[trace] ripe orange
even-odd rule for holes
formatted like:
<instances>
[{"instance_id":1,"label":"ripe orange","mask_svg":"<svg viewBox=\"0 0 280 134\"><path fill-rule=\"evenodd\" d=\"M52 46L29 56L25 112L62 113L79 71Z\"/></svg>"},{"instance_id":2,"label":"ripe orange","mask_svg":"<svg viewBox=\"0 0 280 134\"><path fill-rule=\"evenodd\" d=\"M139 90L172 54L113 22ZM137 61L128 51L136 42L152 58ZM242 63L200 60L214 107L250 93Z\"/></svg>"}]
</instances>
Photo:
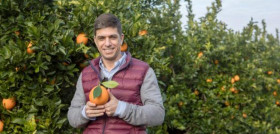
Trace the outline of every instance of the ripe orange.
<instances>
[{"instance_id":1,"label":"ripe orange","mask_svg":"<svg viewBox=\"0 0 280 134\"><path fill-rule=\"evenodd\" d=\"M149 32L146 30L141 30L141 32L140 30L138 34L141 36L143 36L147 34Z\"/></svg>"},{"instance_id":2,"label":"ripe orange","mask_svg":"<svg viewBox=\"0 0 280 134\"><path fill-rule=\"evenodd\" d=\"M33 49L30 47L32 47L32 43L30 42L27 47L27 53L30 54L34 53Z\"/></svg>"},{"instance_id":3,"label":"ripe orange","mask_svg":"<svg viewBox=\"0 0 280 134\"><path fill-rule=\"evenodd\" d=\"M273 93L274 96L277 96L277 92L275 90Z\"/></svg>"},{"instance_id":4,"label":"ripe orange","mask_svg":"<svg viewBox=\"0 0 280 134\"><path fill-rule=\"evenodd\" d=\"M15 33L18 37L20 35L20 31L15 31Z\"/></svg>"},{"instance_id":5,"label":"ripe orange","mask_svg":"<svg viewBox=\"0 0 280 134\"><path fill-rule=\"evenodd\" d=\"M78 34L78 35L76 39L76 43L79 44L84 43L82 44L86 45L88 41L88 38L86 34L82 33Z\"/></svg>"},{"instance_id":6,"label":"ripe orange","mask_svg":"<svg viewBox=\"0 0 280 134\"><path fill-rule=\"evenodd\" d=\"M3 99L2 102L4 108L8 110L10 110L15 107L16 103L16 98L14 97L10 97L12 98Z\"/></svg>"},{"instance_id":7,"label":"ripe orange","mask_svg":"<svg viewBox=\"0 0 280 134\"><path fill-rule=\"evenodd\" d=\"M109 98L109 94L107 90L104 86L100 86L102 91L100 96L95 98L94 99L93 93L97 86L96 86L92 88L89 94L89 98L90 102L95 103L97 105L102 105L108 102Z\"/></svg>"},{"instance_id":8,"label":"ripe orange","mask_svg":"<svg viewBox=\"0 0 280 134\"><path fill-rule=\"evenodd\" d=\"M198 90L195 90L194 93L195 95L199 95L199 94Z\"/></svg>"},{"instance_id":9,"label":"ripe orange","mask_svg":"<svg viewBox=\"0 0 280 134\"><path fill-rule=\"evenodd\" d=\"M247 114L245 113L242 114L243 118L247 118Z\"/></svg>"},{"instance_id":10,"label":"ripe orange","mask_svg":"<svg viewBox=\"0 0 280 134\"><path fill-rule=\"evenodd\" d=\"M278 101L276 101L275 103L278 107L280 104L280 102Z\"/></svg>"},{"instance_id":11,"label":"ripe orange","mask_svg":"<svg viewBox=\"0 0 280 134\"><path fill-rule=\"evenodd\" d=\"M235 81L239 81L240 79L239 75L235 75L234 78Z\"/></svg>"},{"instance_id":12,"label":"ripe orange","mask_svg":"<svg viewBox=\"0 0 280 134\"><path fill-rule=\"evenodd\" d=\"M183 106L183 102L181 101L178 103L179 107L182 107Z\"/></svg>"},{"instance_id":13,"label":"ripe orange","mask_svg":"<svg viewBox=\"0 0 280 134\"><path fill-rule=\"evenodd\" d=\"M221 89L223 91L225 91L225 86L222 86Z\"/></svg>"},{"instance_id":14,"label":"ripe orange","mask_svg":"<svg viewBox=\"0 0 280 134\"><path fill-rule=\"evenodd\" d=\"M268 71L267 73L268 75L272 75L274 73L272 71Z\"/></svg>"},{"instance_id":15,"label":"ripe orange","mask_svg":"<svg viewBox=\"0 0 280 134\"><path fill-rule=\"evenodd\" d=\"M231 92L235 93L236 89L233 87L231 87L230 90Z\"/></svg>"},{"instance_id":16,"label":"ripe orange","mask_svg":"<svg viewBox=\"0 0 280 134\"><path fill-rule=\"evenodd\" d=\"M214 81L211 79L207 79L206 82L210 83L210 82Z\"/></svg>"},{"instance_id":17,"label":"ripe orange","mask_svg":"<svg viewBox=\"0 0 280 134\"><path fill-rule=\"evenodd\" d=\"M89 57L89 55L88 54L84 54L84 56L87 60Z\"/></svg>"},{"instance_id":18,"label":"ripe orange","mask_svg":"<svg viewBox=\"0 0 280 134\"><path fill-rule=\"evenodd\" d=\"M17 67L15 69L17 73L20 69L20 67Z\"/></svg>"},{"instance_id":19,"label":"ripe orange","mask_svg":"<svg viewBox=\"0 0 280 134\"><path fill-rule=\"evenodd\" d=\"M235 79L233 78L231 78L231 83L234 84L235 83Z\"/></svg>"},{"instance_id":20,"label":"ripe orange","mask_svg":"<svg viewBox=\"0 0 280 134\"><path fill-rule=\"evenodd\" d=\"M4 125L3 121L0 120L0 133L3 131Z\"/></svg>"},{"instance_id":21,"label":"ripe orange","mask_svg":"<svg viewBox=\"0 0 280 134\"><path fill-rule=\"evenodd\" d=\"M213 62L217 65L219 62L220 61L216 60Z\"/></svg>"},{"instance_id":22,"label":"ripe orange","mask_svg":"<svg viewBox=\"0 0 280 134\"><path fill-rule=\"evenodd\" d=\"M202 57L203 56L203 52L199 52L198 54L198 58Z\"/></svg>"},{"instance_id":23,"label":"ripe orange","mask_svg":"<svg viewBox=\"0 0 280 134\"><path fill-rule=\"evenodd\" d=\"M277 83L280 84L280 79L277 79Z\"/></svg>"},{"instance_id":24,"label":"ripe orange","mask_svg":"<svg viewBox=\"0 0 280 134\"><path fill-rule=\"evenodd\" d=\"M227 101L225 101L225 105L228 106L231 104Z\"/></svg>"},{"instance_id":25,"label":"ripe orange","mask_svg":"<svg viewBox=\"0 0 280 134\"><path fill-rule=\"evenodd\" d=\"M124 42L121 46L121 52L123 52L127 51L128 47L129 46L125 43Z\"/></svg>"}]
</instances>

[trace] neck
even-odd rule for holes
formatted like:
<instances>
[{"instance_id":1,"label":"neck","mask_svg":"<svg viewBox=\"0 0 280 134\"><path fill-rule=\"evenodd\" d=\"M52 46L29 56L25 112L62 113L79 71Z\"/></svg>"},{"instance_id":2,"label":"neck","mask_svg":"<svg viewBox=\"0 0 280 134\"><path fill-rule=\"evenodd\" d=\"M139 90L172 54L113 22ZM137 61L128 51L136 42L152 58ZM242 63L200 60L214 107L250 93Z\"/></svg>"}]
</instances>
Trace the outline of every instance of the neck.
<instances>
[{"instance_id":1,"label":"neck","mask_svg":"<svg viewBox=\"0 0 280 134\"><path fill-rule=\"evenodd\" d=\"M122 56L121 52L117 57L117 58L112 60L108 59L106 59L102 58L102 61L105 67L108 71L111 71L115 66L115 62L117 62Z\"/></svg>"}]
</instances>

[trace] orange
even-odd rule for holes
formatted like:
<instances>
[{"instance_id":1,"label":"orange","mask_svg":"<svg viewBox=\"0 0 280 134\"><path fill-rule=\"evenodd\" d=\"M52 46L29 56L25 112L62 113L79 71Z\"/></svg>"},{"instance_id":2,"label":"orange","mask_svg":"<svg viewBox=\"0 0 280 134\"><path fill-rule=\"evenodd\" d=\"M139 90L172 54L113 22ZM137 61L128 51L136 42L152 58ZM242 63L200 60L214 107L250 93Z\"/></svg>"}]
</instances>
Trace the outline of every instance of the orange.
<instances>
[{"instance_id":1,"label":"orange","mask_svg":"<svg viewBox=\"0 0 280 134\"><path fill-rule=\"evenodd\" d=\"M181 101L178 103L179 107L182 107L183 106L183 102Z\"/></svg>"},{"instance_id":2,"label":"orange","mask_svg":"<svg viewBox=\"0 0 280 134\"><path fill-rule=\"evenodd\" d=\"M231 92L235 92L237 90L233 87L231 88L230 89Z\"/></svg>"},{"instance_id":3,"label":"orange","mask_svg":"<svg viewBox=\"0 0 280 134\"><path fill-rule=\"evenodd\" d=\"M3 121L0 120L0 133L3 131L4 125Z\"/></svg>"},{"instance_id":4,"label":"orange","mask_svg":"<svg viewBox=\"0 0 280 134\"><path fill-rule=\"evenodd\" d=\"M272 71L268 71L267 73L268 75L272 75L274 73Z\"/></svg>"},{"instance_id":5,"label":"orange","mask_svg":"<svg viewBox=\"0 0 280 134\"><path fill-rule=\"evenodd\" d=\"M234 84L235 83L235 79L233 78L231 78L231 83Z\"/></svg>"},{"instance_id":6,"label":"orange","mask_svg":"<svg viewBox=\"0 0 280 134\"><path fill-rule=\"evenodd\" d=\"M141 32L140 30L138 34L141 36L143 36L147 34L149 32L146 30L141 30Z\"/></svg>"},{"instance_id":7,"label":"orange","mask_svg":"<svg viewBox=\"0 0 280 134\"><path fill-rule=\"evenodd\" d=\"M217 65L219 62L220 61L216 60L213 62Z\"/></svg>"},{"instance_id":8,"label":"orange","mask_svg":"<svg viewBox=\"0 0 280 134\"><path fill-rule=\"evenodd\" d=\"M76 39L76 43L79 44L84 43L82 44L86 45L88 41L88 38L86 34L82 33L78 34L78 35Z\"/></svg>"},{"instance_id":9,"label":"orange","mask_svg":"<svg viewBox=\"0 0 280 134\"><path fill-rule=\"evenodd\" d=\"M239 81L240 79L239 75L235 75L234 78L235 81Z\"/></svg>"},{"instance_id":10,"label":"orange","mask_svg":"<svg viewBox=\"0 0 280 134\"><path fill-rule=\"evenodd\" d=\"M4 108L8 110L10 110L15 107L16 103L15 97L10 97L12 98L3 99L2 102Z\"/></svg>"},{"instance_id":11,"label":"orange","mask_svg":"<svg viewBox=\"0 0 280 134\"><path fill-rule=\"evenodd\" d=\"M15 31L15 33L18 37L20 34L20 32L19 31Z\"/></svg>"},{"instance_id":12,"label":"orange","mask_svg":"<svg viewBox=\"0 0 280 134\"><path fill-rule=\"evenodd\" d=\"M277 83L280 84L280 79L277 79Z\"/></svg>"},{"instance_id":13,"label":"orange","mask_svg":"<svg viewBox=\"0 0 280 134\"><path fill-rule=\"evenodd\" d=\"M127 51L128 47L129 46L125 43L124 42L121 46L121 52L123 52Z\"/></svg>"},{"instance_id":14,"label":"orange","mask_svg":"<svg viewBox=\"0 0 280 134\"><path fill-rule=\"evenodd\" d=\"M101 96L97 96L99 97L94 98L93 93L97 86L96 86L92 88L89 94L89 98L90 102L91 102L97 105L102 105L108 102L109 98L109 94L107 90L104 86L100 86L102 91L100 95Z\"/></svg>"},{"instance_id":15,"label":"orange","mask_svg":"<svg viewBox=\"0 0 280 134\"><path fill-rule=\"evenodd\" d=\"M275 90L273 93L274 96L277 96L277 92Z\"/></svg>"},{"instance_id":16,"label":"orange","mask_svg":"<svg viewBox=\"0 0 280 134\"><path fill-rule=\"evenodd\" d=\"M194 93L195 95L199 95L199 94L198 90L195 90Z\"/></svg>"},{"instance_id":17,"label":"orange","mask_svg":"<svg viewBox=\"0 0 280 134\"><path fill-rule=\"evenodd\" d=\"M32 43L30 42L27 47L27 53L30 54L34 53L33 49L30 47L32 47Z\"/></svg>"},{"instance_id":18,"label":"orange","mask_svg":"<svg viewBox=\"0 0 280 134\"><path fill-rule=\"evenodd\" d=\"M275 102L278 107L280 104L280 102L278 101Z\"/></svg>"},{"instance_id":19,"label":"orange","mask_svg":"<svg viewBox=\"0 0 280 134\"><path fill-rule=\"evenodd\" d=\"M17 73L20 69L20 67L17 67L15 69Z\"/></svg>"},{"instance_id":20,"label":"orange","mask_svg":"<svg viewBox=\"0 0 280 134\"><path fill-rule=\"evenodd\" d=\"M210 82L214 81L211 79L207 79L206 82L210 83Z\"/></svg>"},{"instance_id":21,"label":"orange","mask_svg":"<svg viewBox=\"0 0 280 134\"><path fill-rule=\"evenodd\" d=\"M221 90L224 91L226 90L224 85L223 87L222 85Z\"/></svg>"},{"instance_id":22,"label":"orange","mask_svg":"<svg viewBox=\"0 0 280 134\"><path fill-rule=\"evenodd\" d=\"M243 118L247 118L247 114L245 113L242 114Z\"/></svg>"},{"instance_id":23,"label":"orange","mask_svg":"<svg viewBox=\"0 0 280 134\"><path fill-rule=\"evenodd\" d=\"M88 54L84 54L84 56L87 60L89 57L89 55Z\"/></svg>"},{"instance_id":24,"label":"orange","mask_svg":"<svg viewBox=\"0 0 280 134\"><path fill-rule=\"evenodd\" d=\"M225 101L225 105L228 106L231 104L227 101Z\"/></svg>"},{"instance_id":25,"label":"orange","mask_svg":"<svg viewBox=\"0 0 280 134\"><path fill-rule=\"evenodd\" d=\"M203 52L199 52L198 54L198 58L202 57L203 56Z\"/></svg>"}]
</instances>

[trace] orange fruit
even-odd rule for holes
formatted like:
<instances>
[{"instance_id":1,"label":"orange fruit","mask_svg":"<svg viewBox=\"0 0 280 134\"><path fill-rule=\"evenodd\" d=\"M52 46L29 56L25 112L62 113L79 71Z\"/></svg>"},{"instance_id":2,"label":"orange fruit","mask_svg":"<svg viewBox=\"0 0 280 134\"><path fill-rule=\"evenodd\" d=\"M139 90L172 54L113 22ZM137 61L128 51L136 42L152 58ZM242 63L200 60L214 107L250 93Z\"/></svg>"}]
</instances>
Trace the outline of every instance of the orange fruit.
<instances>
[{"instance_id":1,"label":"orange fruit","mask_svg":"<svg viewBox=\"0 0 280 134\"><path fill-rule=\"evenodd\" d=\"M210 83L210 82L214 81L211 79L207 79L206 82Z\"/></svg>"},{"instance_id":2,"label":"orange fruit","mask_svg":"<svg viewBox=\"0 0 280 134\"><path fill-rule=\"evenodd\" d=\"M213 62L217 65L219 62L220 61L216 60Z\"/></svg>"},{"instance_id":3,"label":"orange fruit","mask_svg":"<svg viewBox=\"0 0 280 134\"><path fill-rule=\"evenodd\" d=\"M247 114L245 113L242 114L243 118L247 118Z\"/></svg>"},{"instance_id":4,"label":"orange fruit","mask_svg":"<svg viewBox=\"0 0 280 134\"><path fill-rule=\"evenodd\" d=\"M121 46L121 52L123 52L127 51L128 47L129 46L125 43L124 42Z\"/></svg>"},{"instance_id":5,"label":"orange fruit","mask_svg":"<svg viewBox=\"0 0 280 134\"><path fill-rule=\"evenodd\" d=\"M109 94L107 90L104 86L100 86L102 91L100 95L101 96L99 96L95 98L94 99L93 93L97 86L96 86L92 88L89 94L89 101L97 105L102 105L108 102L109 98Z\"/></svg>"},{"instance_id":6,"label":"orange fruit","mask_svg":"<svg viewBox=\"0 0 280 134\"><path fill-rule=\"evenodd\" d=\"M235 75L234 78L235 81L239 81L240 79L239 75Z\"/></svg>"},{"instance_id":7,"label":"orange fruit","mask_svg":"<svg viewBox=\"0 0 280 134\"><path fill-rule=\"evenodd\" d=\"M225 105L228 106L231 104L227 101L225 101Z\"/></svg>"},{"instance_id":8,"label":"orange fruit","mask_svg":"<svg viewBox=\"0 0 280 134\"><path fill-rule=\"evenodd\" d=\"M27 47L27 53L30 54L34 53L33 49L30 47L32 47L32 43L30 42Z\"/></svg>"},{"instance_id":9,"label":"orange fruit","mask_svg":"<svg viewBox=\"0 0 280 134\"><path fill-rule=\"evenodd\" d=\"M273 93L274 96L277 96L277 92L275 90Z\"/></svg>"},{"instance_id":10,"label":"orange fruit","mask_svg":"<svg viewBox=\"0 0 280 134\"><path fill-rule=\"evenodd\" d=\"M179 107L182 107L183 106L183 102L181 101L178 103Z\"/></svg>"},{"instance_id":11,"label":"orange fruit","mask_svg":"<svg viewBox=\"0 0 280 134\"><path fill-rule=\"evenodd\" d=\"M20 67L17 67L15 69L17 73L20 69Z\"/></svg>"},{"instance_id":12,"label":"orange fruit","mask_svg":"<svg viewBox=\"0 0 280 134\"><path fill-rule=\"evenodd\" d=\"M195 90L194 93L195 95L199 95L199 94L198 90Z\"/></svg>"},{"instance_id":13,"label":"orange fruit","mask_svg":"<svg viewBox=\"0 0 280 134\"><path fill-rule=\"evenodd\" d=\"M234 84L235 83L235 79L233 78L231 78L231 83Z\"/></svg>"},{"instance_id":14,"label":"orange fruit","mask_svg":"<svg viewBox=\"0 0 280 134\"><path fill-rule=\"evenodd\" d=\"M268 71L267 73L268 75L272 75L274 73L272 71Z\"/></svg>"},{"instance_id":15,"label":"orange fruit","mask_svg":"<svg viewBox=\"0 0 280 134\"><path fill-rule=\"evenodd\" d=\"M230 91L234 93L236 90L233 86L231 89L230 87Z\"/></svg>"},{"instance_id":16,"label":"orange fruit","mask_svg":"<svg viewBox=\"0 0 280 134\"><path fill-rule=\"evenodd\" d=\"M199 52L198 54L198 58L202 57L203 56L203 52Z\"/></svg>"},{"instance_id":17,"label":"orange fruit","mask_svg":"<svg viewBox=\"0 0 280 134\"><path fill-rule=\"evenodd\" d=\"M221 89L223 91L225 91L225 86L222 86Z\"/></svg>"},{"instance_id":18,"label":"orange fruit","mask_svg":"<svg viewBox=\"0 0 280 134\"><path fill-rule=\"evenodd\" d=\"M20 34L20 32L19 31L15 31L15 33L18 37Z\"/></svg>"},{"instance_id":19,"label":"orange fruit","mask_svg":"<svg viewBox=\"0 0 280 134\"><path fill-rule=\"evenodd\" d=\"M280 79L277 79L277 83L280 84Z\"/></svg>"},{"instance_id":20,"label":"orange fruit","mask_svg":"<svg viewBox=\"0 0 280 134\"><path fill-rule=\"evenodd\" d=\"M141 36L143 36L147 34L149 32L146 30L141 30L141 32L140 30L138 34Z\"/></svg>"},{"instance_id":21,"label":"orange fruit","mask_svg":"<svg viewBox=\"0 0 280 134\"><path fill-rule=\"evenodd\" d=\"M4 125L3 121L0 120L0 133L3 131Z\"/></svg>"},{"instance_id":22,"label":"orange fruit","mask_svg":"<svg viewBox=\"0 0 280 134\"><path fill-rule=\"evenodd\" d=\"M10 110L15 107L16 103L16 101L15 97L10 97L12 98L3 99L2 102L4 108L8 110Z\"/></svg>"},{"instance_id":23,"label":"orange fruit","mask_svg":"<svg viewBox=\"0 0 280 134\"><path fill-rule=\"evenodd\" d=\"M89 57L89 55L88 54L84 54L84 56L87 60Z\"/></svg>"},{"instance_id":24,"label":"orange fruit","mask_svg":"<svg viewBox=\"0 0 280 134\"><path fill-rule=\"evenodd\" d=\"M84 43L82 44L86 45L88 41L88 38L86 34L82 33L78 34L78 35L76 39L76 43L79 44Z\"/></svg>"},{"instance_id":25,"label":"orange fruit","mask_svg":"<svg viewBox=\"0 0 280 134\"><path fill-rule=\"evenodd\" d=\"M280 102L278 101L276 101L275 103L278 107L280 104Z\"/></svg>"}]
</instances>

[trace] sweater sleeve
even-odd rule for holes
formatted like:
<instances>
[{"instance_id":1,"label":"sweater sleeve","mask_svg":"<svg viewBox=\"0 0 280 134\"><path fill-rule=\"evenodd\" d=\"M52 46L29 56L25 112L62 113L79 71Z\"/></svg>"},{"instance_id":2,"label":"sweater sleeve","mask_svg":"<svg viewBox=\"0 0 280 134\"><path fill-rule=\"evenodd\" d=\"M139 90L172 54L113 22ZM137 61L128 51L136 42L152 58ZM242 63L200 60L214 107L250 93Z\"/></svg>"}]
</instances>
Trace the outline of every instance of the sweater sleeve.
<instances>
[{"instance_id":1,"label":"sweater sleeve","mask_svg":"<svg viewBox=\"0 0 280 134\"><path fill-rule=\"evenodd\" d=\"M150 68L147 72L140 90L141 100L143 104L143 106L136 105L128 103L127 104L124 112L118 116L127 122L133 125L137 125L154 126L160 125L163 123L165 114L165 110L163 104L162 98L155 74L152 68Z\"/></svg>"},{"instance_id":2,"label":"sweater sleeve","mask_svg":"<svg viewBox=\"0 0 280 134\"><path fill-rule=\"evenodd\" d=\"M81 73L78 79L76 87L76 91L72 100L71 103L70 107L69 107L67 115L68 119L69 122L72 127L79 128L86 126L89 121L89 120L83 117L82 112L83 108L85 105L86 101L82 85L82 79L81 81L82 75L82 73Z\"/></svg>"}]
</instances>

